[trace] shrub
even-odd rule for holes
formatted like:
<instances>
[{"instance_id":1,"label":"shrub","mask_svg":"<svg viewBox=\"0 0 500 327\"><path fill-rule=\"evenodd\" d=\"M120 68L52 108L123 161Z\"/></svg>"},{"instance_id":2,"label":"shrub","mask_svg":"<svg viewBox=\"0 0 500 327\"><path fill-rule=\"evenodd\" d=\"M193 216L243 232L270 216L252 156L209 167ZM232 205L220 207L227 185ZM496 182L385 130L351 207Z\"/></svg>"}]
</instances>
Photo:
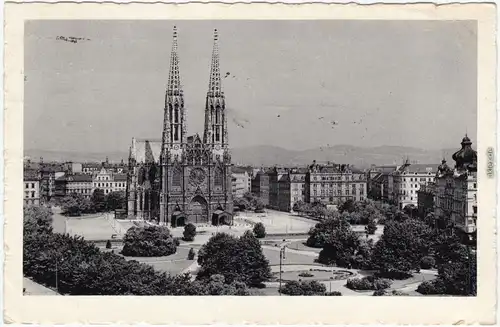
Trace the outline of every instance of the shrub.
<instances>
[{"instance_id":1,"label":"shrub","mask_svg":"<svg viewBox=\"0 0 500 327\"><path fill-rule=\"evenodd\" d=\"M354 290L380 290L385 289L390 287L391 283L389 280L375 277L373 276L367 276L362 278L352 278L347 280L346 288L347 287Z\"/></svg>"},{"instance_id":2,"label":"shrub","mask_svg":"<svg viewBox=\"0 0 500 327\"><path fill-rule=\"evenodd\" d=\"M435 280L431 281L425 281L423 282L418 286L416 291L424 295L425 295L446 294L445 289L445 285L438 280Z\"/></svg>"},{"instance_id":3,"label":"shrub","mask_svg":"<svg viewBox=\"0 0 500 327\"><path fill-rule=\"evenodd\" d=\"M183 240L186 241L193 241L196 235L196 228L192 223L188 223L184 228L183 236Z\"/></svg>"},{"instance_id":4,"label":"shrub","mask_svg":"<svg viewBox=\"0 0 500 327\"><path fill-rule=\"evenodd\" d=\"M106 245L106 249L111 249L112 247L111 241L109 240L107 240Z\"/></svg>"},{"instance_id":5,"label":"shrub","mask_svg":"<svg viewBox=\"0 0 500 327\"><path fill-rule=\"evenodd\" d=\"M167 256L176 252L176 244L167 227L161 226L156 226L139 227L131 227L126 233L124 237L124 244L122 252L123 256L149 257L160 256Z\"/></svg>"},{"instance_id":6,"label":"shrub","mask_svg":"<svg viewBox=\"0 0 500 327\"><path fill-rule=\"evenodd\" d=\"M325 295L328 296L342 296L342 293L338 291L334 291L332 292L326 292Z\"/></svg>"},{"instance_id":7,"label":"shrub","mask_svg":"<svg viewBox=\"0 0 500 327\"><path fill-rule=\"evenodd\" d=\"M390 292L389 293L386 289L382 289L380 290L376 290L373 294L373 296L408 296L409 294L397 290L393 290Z\"/></svg>"},{"instance_id":8,"label":"shrub","mask_svg":"<svg viewBox=\"0 0 500 327\"><path fill-rule=\"evenodd\" d=\"M266 236L266 232L265 227L260 221L259 223L255 224L253 230L253 232L256 238L263 238Z\"/></svg>"},{"instance_id":9,"label":"shrub","mask_svg":"<svg viewBox=\"0 0 500 327\"><path fill-rule=\"evenodd\" d=\"M180 244L180 238L179 237L175 237L174 240L174 244L177 246L181 245Z\"/></svg>"},{"instance_id":10,"label":"shrub","mask_svg":"<svg viewBox=\"0 0 500 327\"><path fill-rule=\"evenodd\" d=\"M299 274L298 275L298 276L303 277L313 277L314 275L308 272L303 272Z\"/></svg>"},{"instance_id":11,"label":"shrub","mask_svg":"<svg viewBox=\"0 0 500 327\"><path fill-rule=\"evenodd\" d=\"M420 265L421 269L430 269L434 267L435 265L435 259L432 257L428 256L423 256L420 262Z\"/></svg>"},{"instance_id":12,"label":"shrub","mask_svg":"<svg viewBox=\"0 0 500 327\"><path fill-rule=\"evenodd\" d=\"M193 248L191 248L188 253L188 258L186 259L190 260L194 260L195 254L195 252Z\"/></svg>"},{"instance_id":13,"label":"shrub","mask_svg":"<svg viewBox=\"0 0 500 327\"><path fill-rule=\"evenodd\" d=\"M279 291L283 294L295 296L299 296L303 295L307 296L322 295L326 295L326 287L322 284L317 281L288 281Z\"/></svg>"}]
</instances>

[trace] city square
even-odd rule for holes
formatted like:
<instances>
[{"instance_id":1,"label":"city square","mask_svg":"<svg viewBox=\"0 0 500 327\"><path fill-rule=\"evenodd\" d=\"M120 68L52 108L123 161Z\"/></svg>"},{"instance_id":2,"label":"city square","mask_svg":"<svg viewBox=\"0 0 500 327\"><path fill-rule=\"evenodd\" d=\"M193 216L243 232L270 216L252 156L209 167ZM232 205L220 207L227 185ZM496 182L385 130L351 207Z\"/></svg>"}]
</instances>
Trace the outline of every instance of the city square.
<instances>
[{"instance_id":1,"label":"city square","mask_svg":"<svg viewBox=\"0 0 500 327\"><path fill-rule=\"evenodd\" d=\"M101 295L362 296L475 296L477 292L477 261L478 167L476 113L472 104L473 94L461 92L462 100L454 103L434 89L442 85L415 84L415 78L406 78L407 89L400 89L401 78L385 62L391 42L370 57L361 52L358 59L392 74L384 74L387 85L365 81L365 71L352 64L349 71L337 63L349 57L346 52L327 70L305 54L315 50L318 57L328 58L351 43L309 43L324 28L312 21L310 30L292 22L192 22L137 24L135 29L125 28L112 35L98 22L76 23L52 23L69 29L86 27L94 35L84 40L45 36L47 25L37 22L27 25L28 39L36 54L52 47L64 49L68 57L65 70L42 56L28 55L27 110L40 110L35 100L44 85L57 96L60 74L65 72L87 86L81 88L92 94L101 81L86 72L97 69L114 78L121 69L127 78L114 81L133 84L131 91L101 95L105 104L118 97L126 110L116 111L116 106L93 103L79 111L89 124L69 124L57 146L79 150L75 153L45 151L40 144L56 144L27 130L27 139L37 151L27 151L23 162L24 246L24 294ZM405 45L394 63L402 73L410 66L413 74L437 80L435 62L413 60L412 44ZM251 25L269 27L277 32L269 43L280 56L263 59L256 49L263 39L253 37ZM438 27L414 24L411 32L421 36L422 50L440 44L427 31ZM129 50L115 55L117 62L110 62L106 51L90 39L99 37ZM434 113L436 102L444 113L424 134L419 126L428 123L422 118ZM140 39L153 47L151 52L127 41L128 33L141 33ZM385 126L382 117L398 117L403 98L409 117ZM56 97L48 97L64 120L74 121ZM245 48L260 60L245 61L237 52L251 44L255 47ZM372 44L355 28L351 30L361 48ZM161 30L169 35L169 42L158 42L151 30ZM49 72L41 77L34 62L46 61ZM452 72L468 73L473 63L468 61ZM66 95L78 104L85 98L68 90ZM456 78L457 88L471 88L467 79ZM291 47L289 32L293 31L302 41ZM39 80L52 75L55 90ZM72 136L78 132L88 136L88 145ZM99 159L91 159L89 149L100 149ZM119 124L102 124L101 113ZM345 36L334 28L330 31L338 40ZM418 105L411 101L415 97L412 88L420 92ZM134 110L128 105L141 102L142 111ZM246 44L228 31L239 31ZM67 46L78 45L87 56ZM472 45L474 40L467 35L460 36ZM460 104L464 115L454 115ZM391 33L403 45L406 39ZM455 116L453 125L443 117ZM289 54L301 52L300 60ZM274 87L263 87L269 79ZM338 28L348 26L327 22ZM283 68L282 63L299 68ZM442 62L450 63L449 53Z\"/></svg>"}]
</instances>

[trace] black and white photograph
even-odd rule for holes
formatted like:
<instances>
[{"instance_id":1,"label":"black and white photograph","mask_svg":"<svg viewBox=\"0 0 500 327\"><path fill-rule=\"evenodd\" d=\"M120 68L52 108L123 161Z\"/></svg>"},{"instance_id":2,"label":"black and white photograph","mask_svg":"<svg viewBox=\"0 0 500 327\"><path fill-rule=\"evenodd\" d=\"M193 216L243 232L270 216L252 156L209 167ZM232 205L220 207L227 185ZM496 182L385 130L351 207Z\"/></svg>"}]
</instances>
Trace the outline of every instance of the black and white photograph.
<instances>
[{"instance_id":1,"label":"black and white photograph","mask_svg":"<svg viewBox=\"0 0 500 327\"><path fill-rule=\"evenodd\" d=\"M23 22L22 161L22 231L22 298L39 296L249 296L285 298L292 296L372 298L376 296L427 298L477 298L482 210L478 200L486 174L486 147L496 147L478 131L480 94L478 61L480 26L474 19L317 19L28 19Z\"/></svg>"}]
</instances>

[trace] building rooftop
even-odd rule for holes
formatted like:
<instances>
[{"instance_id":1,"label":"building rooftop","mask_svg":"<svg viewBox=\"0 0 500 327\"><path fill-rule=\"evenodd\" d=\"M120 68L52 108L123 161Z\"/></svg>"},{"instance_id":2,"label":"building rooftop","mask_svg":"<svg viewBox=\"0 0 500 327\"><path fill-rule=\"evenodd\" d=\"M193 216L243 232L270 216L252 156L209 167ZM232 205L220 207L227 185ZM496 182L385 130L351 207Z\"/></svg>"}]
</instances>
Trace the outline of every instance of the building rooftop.
<instances>
[{"instance_id":1,"label":"building rooftop","mask_svg":"<svg viewBox=\"0 0 500 327\"><path fill-rule=\"evenodd\" d=\"M114 176L114 180L117 181L126 181L127 179L127 175L125 174L115 174Z\"/></svg>"},{"instance_id":2,"label":"building rooftop","mask_svg":"<svg viewBox=\"0 0 500 327\"><path fill-rule=\"evenodd\" d=\"M35 181L39 180L39 176L37 171L33 169L25 169L23 173L23 180L26 181Z\"/></svg>"},{"instance_id":3,"label":"building rooftop","mask_svg":"<svg viewBox=\"0 0 500 327\"><path fill-rule=\"evenodd\" d=\"M408 174L415 173L419 174L426 173L436 173L438 169L439 165L440 164L411 164L407 165L404 165L399 168L396 173L403 174L406 172Z\"/></svg>"},{"instance_id":4,"label":"building rooftop","mask_svg":"<svg viewBox=\"0 0 500 327\"><path fill-rule=\"evenodd\" d=\"M56 179L57 181L76 182L92 182L92 176L85 174L74 174L72 175L67 175L59 177Z\"/></svg>"}]
</instances>

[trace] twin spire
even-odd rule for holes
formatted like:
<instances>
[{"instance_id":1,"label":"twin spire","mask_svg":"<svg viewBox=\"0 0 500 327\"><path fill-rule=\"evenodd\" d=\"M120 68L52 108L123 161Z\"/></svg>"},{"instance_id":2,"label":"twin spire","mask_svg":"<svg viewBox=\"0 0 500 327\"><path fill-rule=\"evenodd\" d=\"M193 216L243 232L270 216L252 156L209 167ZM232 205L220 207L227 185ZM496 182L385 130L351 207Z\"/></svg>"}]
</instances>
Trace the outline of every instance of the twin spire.
<instances>
[{"instance_id":1,"label":"twin spire","mask_svg":"<svg viewBox=\"0 0 500 327\"><path fill-rule=\"evenodd\" d=\"M177 50L178 46L177 41L177 29L174 25L173 32L173 38L171 54L170 63L170 67L168 80L167 91L166 89L167 95L172 95L177 96L182 94L182 90L181 86L179 70L179 62Z\"/></svg>"},{"instance_id":2,"label":"twin spire","mask_svg":"<svg viewBox=\"0 0 500 327\"><path fill-rule=\"evenodd\" d=\"M212 55L209 84L208 96L212 96L215 97L223 95L220 71L219 59L218 38L218 33L216 28L214 31L214 41Z\"/></svg>"},{"instance_id":3,"label":"twin spire","mask_svg":"<svg viewBox=\"0 0 500 327\"><path fill-rule=\"evenodd\" d=\"M179 65L178 52L177 54L178 46L177 40L178 36L176 25L173 29L173 38L170 62L170 66L167 89L167 95L182 95L182 86L180 80ZM214 31L214 40L211 63L208 96L216 97L223 95L222 88L219 60L218 36L217 28Z\"/></svg>"}]
</instances>

